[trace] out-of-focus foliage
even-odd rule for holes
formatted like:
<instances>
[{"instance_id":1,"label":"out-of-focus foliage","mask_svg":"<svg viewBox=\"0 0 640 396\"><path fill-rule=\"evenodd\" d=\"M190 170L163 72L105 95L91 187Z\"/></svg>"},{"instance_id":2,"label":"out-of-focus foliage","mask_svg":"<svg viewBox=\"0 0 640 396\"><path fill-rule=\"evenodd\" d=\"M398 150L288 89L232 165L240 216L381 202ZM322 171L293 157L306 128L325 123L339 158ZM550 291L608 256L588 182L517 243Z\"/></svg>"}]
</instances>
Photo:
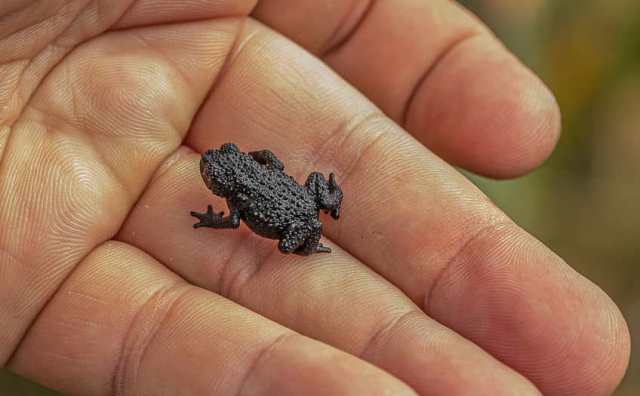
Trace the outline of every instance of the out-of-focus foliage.
<instances>
[{"instance_id":1,"label":"out-of-focus foliage","mask_svg":"<svg viewBox=\"0 0 640 396\"><path fill-rule=\"evenodd\" d=\"M563 257L571 265L603 288L620 306L631 328L633 345L631 367L616 396L640 395L640 349L637 342L640 335L640 0L591 0L569 1L535 0L470 0L464 2L487 22L512 51L539 74L555 93L563 113L563 133L557 150L546 164L532 175L514 181L495 182L473 177L474 181L523 227L531 232Z\"/></svg>"}]
</instances>

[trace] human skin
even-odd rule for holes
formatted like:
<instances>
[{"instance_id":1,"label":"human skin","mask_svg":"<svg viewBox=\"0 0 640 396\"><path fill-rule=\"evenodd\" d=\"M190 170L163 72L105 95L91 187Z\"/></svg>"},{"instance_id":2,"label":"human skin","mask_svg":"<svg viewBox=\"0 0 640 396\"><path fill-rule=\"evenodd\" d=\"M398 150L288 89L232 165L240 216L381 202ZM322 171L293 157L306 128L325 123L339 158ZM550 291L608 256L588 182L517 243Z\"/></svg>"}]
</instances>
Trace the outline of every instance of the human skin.
<instances>
[{"instance_id":1,"label":"human skin","mask_svg":"<svg viewBox=\"0 0 640 396\"><path fill-rule=\"evenodd\" d=\"M451 165L496 178L518 176L535 168L549 155L559 135L559 111L551 93L470 14L447 0L342 1L170 0L3 0L0 6L0 363L32 380L72 395L128 394L181 395L273 394L574 395L609 395L623 376L629 356L629 335L623 317L608 296L515 224ZM199 153L230 140L245 150L272 149L298 181L312 170L335 173L345 194L340 221L326 223L324 233L333 254L303 257L280 254L272 244L247 230L195 232L189 212L212 201L198 174Z\"/></svg>"}]
</instances>

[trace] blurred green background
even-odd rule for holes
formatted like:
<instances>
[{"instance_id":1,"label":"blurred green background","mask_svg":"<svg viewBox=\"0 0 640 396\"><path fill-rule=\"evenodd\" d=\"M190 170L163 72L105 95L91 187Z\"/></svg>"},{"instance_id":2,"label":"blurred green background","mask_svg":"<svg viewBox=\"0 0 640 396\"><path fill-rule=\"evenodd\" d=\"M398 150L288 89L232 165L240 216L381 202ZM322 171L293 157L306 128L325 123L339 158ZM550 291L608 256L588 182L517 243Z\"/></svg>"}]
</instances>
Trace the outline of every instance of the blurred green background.
<instances>
[{"instance_id":1,"label":"blurred green background","mask_svg":"<svg viewBox=\"0 0 640 396\"><path fill-rule=\"evenodd\" d=\"M481 16L519 57L539 74L555 93L563 113L563 133L556 152L541 169L526 177L511 181L497 182L471 176L474 181L522 226L543 241L579 271L601 286L620 306L631 328L632 337L640 334L640 174L640 0L468 0L462 2ZM634 342L630 369L616 396L640 396L640 347ZM0 371L0 395L45 395L52 394Z\"/></svg>"}]
</instances>

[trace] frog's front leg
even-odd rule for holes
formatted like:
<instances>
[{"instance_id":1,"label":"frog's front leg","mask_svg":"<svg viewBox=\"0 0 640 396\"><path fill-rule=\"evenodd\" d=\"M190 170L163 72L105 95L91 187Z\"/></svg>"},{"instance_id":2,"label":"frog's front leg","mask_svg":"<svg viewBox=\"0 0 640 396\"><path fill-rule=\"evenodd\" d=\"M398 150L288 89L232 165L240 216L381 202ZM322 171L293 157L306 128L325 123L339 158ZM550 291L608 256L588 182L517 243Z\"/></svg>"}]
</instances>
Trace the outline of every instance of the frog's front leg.
<instances>
[{"instance_id":1,"label":"frog's front leg","mask_svg":"<svg viewBox=\"0 0 640 396\"><path fill-rule=\"evenodd\" d=\"M223 217L224 212L214 213L211 205L208 205L206 213L194 212L192 210L191 215L201 220L193 225L194 228L206 227L219 229L230 228L238 228L240 224L240 213L238 209L229 205L230 213L227 217Z\"/></svg>"},{"instance_id":2,"label":"frog's front leg","mask_svg":"<svg viewBox=\"0 0 640 396\"><path fill-rule=\"evenodd\" d=\"M257 162L272 169L283 171L284 167L283 163L269 150L262 150L258 151L255 151L247 153Z\"/></svg>"}]
</instances>

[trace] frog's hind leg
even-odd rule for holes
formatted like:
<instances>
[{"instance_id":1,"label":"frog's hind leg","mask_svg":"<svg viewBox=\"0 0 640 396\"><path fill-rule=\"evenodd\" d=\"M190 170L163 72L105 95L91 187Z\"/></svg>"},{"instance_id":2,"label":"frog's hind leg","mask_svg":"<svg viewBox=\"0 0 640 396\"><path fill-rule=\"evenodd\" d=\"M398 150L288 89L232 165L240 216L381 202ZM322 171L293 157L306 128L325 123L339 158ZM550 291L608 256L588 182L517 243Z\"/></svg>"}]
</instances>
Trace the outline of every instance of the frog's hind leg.
<instances>
[{"instance_id":1,"label":"frog's hind leg","mask_svg":"<svg viewBox=\"0 0 640 396\"><path fill-rule=\"evenodd\" d=\"M325 246L320 243L320 239L322 234L322 225L319 221L315 221L311 226L311 231L308 235L304 242L295 253L304 256L309 255L315 253L331 253L331 249Z\"/></svg>"},{"instance_id":2,"label":"frog's hind leg","mask_svg":"<svg viewBox=\"0 0 640 396\"><path fill-rule=\"evenodd\" d=\"M331 249L322 245L319 241L322 233L322 225L319 221L315 221L310 224L300 223L295 223L289 226L279 243L279 249L284 253L292 253L305 256L315 253L330 253Z\"/></svg>"},{"instance_id":3,"label":"frog's hind leg","mask_svg":"<svg viewBox=\"0 0 640 396\"><path fill-rule=\"evenodd\" d=\"M293 253L297 251L307 238L309 230L303 223L294 223L289 225L281 237L278 246L279 250L283 253Z\"/></svg>"},{"instance_id":4,"label":"frog's hind leg","mask_svg":"<svg viewBox=\"0 0 640 396\"><path fill-rule=\"evenodd\" d=\"M310 193L314 196L319 207L324 210L329 212L334 219L338 219L340 215L340 208L343 196L342 190L341 189L336 182L335 175L331 172L328 182L320 172L312 172L308 177L305 183L305 186Z\"/></svg>"},{"instance_id":5,"label":"frog's hind leg","mask_svg":"<svg viewBox=\"0 0 640 396\"><path fill-rule=\"evenodd\" d=\"M315 253L331 253L331 249L321 244L320 241L322 234L322 224L319 220L315 220L309 225L308 225L306 237L303 242L294 253L300 255L304 256L309 255Z\"/></svg>"}]
</instances>

